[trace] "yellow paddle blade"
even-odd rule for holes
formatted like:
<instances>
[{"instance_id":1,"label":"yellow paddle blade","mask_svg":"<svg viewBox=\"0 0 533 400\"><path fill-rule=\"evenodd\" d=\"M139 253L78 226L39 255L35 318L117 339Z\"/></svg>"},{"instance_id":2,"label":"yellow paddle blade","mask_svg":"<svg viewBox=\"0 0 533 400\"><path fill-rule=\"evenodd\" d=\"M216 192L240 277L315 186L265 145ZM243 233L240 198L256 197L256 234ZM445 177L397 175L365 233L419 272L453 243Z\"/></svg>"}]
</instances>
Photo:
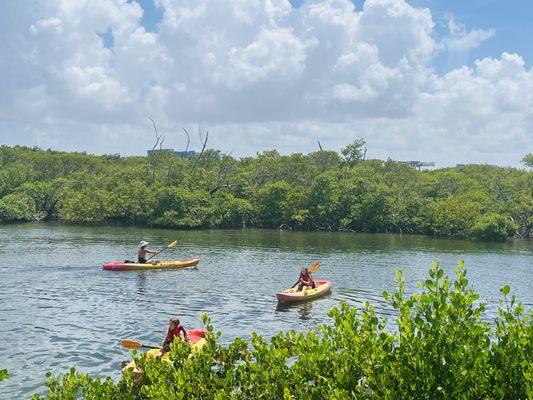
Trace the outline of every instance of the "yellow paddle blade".
<instances>
[{"instance_id":1,"label":"yellow paddle blade","mask_svg":"<svg viewBox=\"0 0 533 400\"><path fill-rule=\"evenodd\" d=\"M177 242L177 241L178 240L174 241L167 246L167 248L171 248L176 246Z\"/></svg>"},{"instance_id":2,"label":"yellow paddle blade","mask_svg":"<svg viewBox=\"0 0 533 400\"><path fill-rule=\"evenodd\" d=\"M311 266L310 271L312 273L313 273L319 270L320 266L320 263L318 262L316 262Z\"/></svg>"},{"instance_id":3,"label":"yellow paddle blade","mask_svg":"<svg viewBox=\"0 0 533 400\"><path fill-rule=\"evenodd\" d=\"M143 346L142 345L141 343L131 340L125 339L126 340L122 340L121 343L122 347L129 349L138 349Z\"/></svg>"}]
</instances>

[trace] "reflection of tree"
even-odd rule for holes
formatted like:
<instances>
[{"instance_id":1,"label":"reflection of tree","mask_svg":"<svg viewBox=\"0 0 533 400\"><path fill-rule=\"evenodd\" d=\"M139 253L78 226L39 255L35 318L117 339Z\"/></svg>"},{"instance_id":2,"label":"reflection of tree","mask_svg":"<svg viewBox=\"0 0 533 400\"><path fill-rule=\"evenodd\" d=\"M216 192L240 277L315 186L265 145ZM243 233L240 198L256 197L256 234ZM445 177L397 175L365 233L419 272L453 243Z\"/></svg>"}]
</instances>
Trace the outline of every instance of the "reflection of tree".
<instances>
[{"instance_id":1,"label":"reflection of tree","mask_svg":"<svg viewBox=\"0 0 533 400\"><path fill-rule=\"evenodd\" d=\"M276 309L278 311L288 311L291 309L297 309L299 316L300 320L309 320L311 312L313 306L313 302L309 301L308 302L288 303L284 303L278 302Z\"/></svg>"},{"instance_id":2,"label":"reflection of tree","mask_svg":"<svg viewBox=\"0 0 533 400\"><path fill-rule=\"evenodd\" d=\"M304 302L298 305L298 312L300 316L300 319L305 320L309 320L310 318L311 311L313 306L313 302Z\"/></svg>"}]
</instances>

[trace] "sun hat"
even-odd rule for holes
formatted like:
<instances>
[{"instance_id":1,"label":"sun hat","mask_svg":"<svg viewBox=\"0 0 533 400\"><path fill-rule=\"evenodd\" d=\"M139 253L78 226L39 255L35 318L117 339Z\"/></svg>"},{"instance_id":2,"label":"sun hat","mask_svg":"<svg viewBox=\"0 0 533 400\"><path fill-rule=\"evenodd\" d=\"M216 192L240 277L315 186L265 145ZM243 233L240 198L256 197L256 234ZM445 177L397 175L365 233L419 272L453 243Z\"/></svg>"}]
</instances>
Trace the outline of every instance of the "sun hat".
<instances>
[{"instance_id":1,"label":"sun hat","mask_svg":"<svg viewBox=\"0 0 533 400\"><path fill-rule=\"evenodd\" d=\"M141 248L148 245L148 242L144 241L141 241L139 245L140 248L141 246Z\"/></svg>"},{"instance_id":2,"label":"sun hat","mask_svg":"<svg viewBox=\"0 0 533 400\"><path fill-rule=\"evenodd\" d=\"M179 317L175 316L172 316L170 319L170 321L174 323L178 323L179 324L180 322Z\"/></svg>"}]
</instances>

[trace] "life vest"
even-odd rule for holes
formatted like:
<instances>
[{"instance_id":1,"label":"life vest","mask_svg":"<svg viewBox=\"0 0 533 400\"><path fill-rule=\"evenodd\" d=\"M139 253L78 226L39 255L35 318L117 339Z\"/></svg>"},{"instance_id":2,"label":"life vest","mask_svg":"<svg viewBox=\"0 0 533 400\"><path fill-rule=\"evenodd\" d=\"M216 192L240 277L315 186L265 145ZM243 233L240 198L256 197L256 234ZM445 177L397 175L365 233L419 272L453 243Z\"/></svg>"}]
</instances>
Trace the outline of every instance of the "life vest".
<instances>
[{"instance_id":1,"label":"life vest","mask_svg":"<svg viewBox=\"0 0 533 400\"><path fill-rule=\"evenodd\" d=\"M311 287L314 283L314 282L310 274L304 275L301 272L300 277L300 281L301 283L308 282Z\"/></svg>"},{"instance_id":2,"label":"life vest","mask_svg":"<svg viewBox=\"0 0 533 400\"><path fill-rule=\"evenodd\" d=\"M171 343L176 337L180 337L180 335L179 335L181 330L185 331L184 328L181 323L178 325L172 330L169 327L165 340L166 342Z\"/></svg>"}]
</instances>

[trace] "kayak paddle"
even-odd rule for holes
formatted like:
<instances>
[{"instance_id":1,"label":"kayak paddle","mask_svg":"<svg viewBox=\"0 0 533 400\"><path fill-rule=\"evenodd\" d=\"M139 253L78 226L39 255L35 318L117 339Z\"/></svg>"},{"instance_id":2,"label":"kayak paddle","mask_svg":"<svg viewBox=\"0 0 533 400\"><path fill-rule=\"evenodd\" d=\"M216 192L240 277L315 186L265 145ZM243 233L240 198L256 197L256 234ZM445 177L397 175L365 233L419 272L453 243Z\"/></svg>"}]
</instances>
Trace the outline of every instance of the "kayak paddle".
<instances>
[{"instance_id":1,"label":"kayak paddle","mask_svg":"<svg viewBox=\"0 0 533 400\"><path fill-rule=\"evenodd\" d=\"M156 253L149 257L146 261L148 261L157 255L161 253L169 248L172 248L176 246L177 242L177 239L169 244L164 248Z\"/></svg>"},{"instance_id":2,"label":"kayak paddle","mask_svg":"<svg viewBox=\"0 0 533 400\"><path fill-rule=\"evenodd\" d=\"M310 272L313 273L319 270L320 266L320 263L319 262L315 262L310 268Z\"/></svg>"},{"instance_id":3,"label":"kayak paddle","mask_svg":"<svg viewBox=\"0 0 533 400\"><path fill-rule=\"evenodd\" d=\"M129 349L138 349L143 347L153 349L157 349L161 348L159 346L155 346L147 345L131 340L126 339L121 341L122 348L123 347Z\"/></svg>"}]
</instances>

